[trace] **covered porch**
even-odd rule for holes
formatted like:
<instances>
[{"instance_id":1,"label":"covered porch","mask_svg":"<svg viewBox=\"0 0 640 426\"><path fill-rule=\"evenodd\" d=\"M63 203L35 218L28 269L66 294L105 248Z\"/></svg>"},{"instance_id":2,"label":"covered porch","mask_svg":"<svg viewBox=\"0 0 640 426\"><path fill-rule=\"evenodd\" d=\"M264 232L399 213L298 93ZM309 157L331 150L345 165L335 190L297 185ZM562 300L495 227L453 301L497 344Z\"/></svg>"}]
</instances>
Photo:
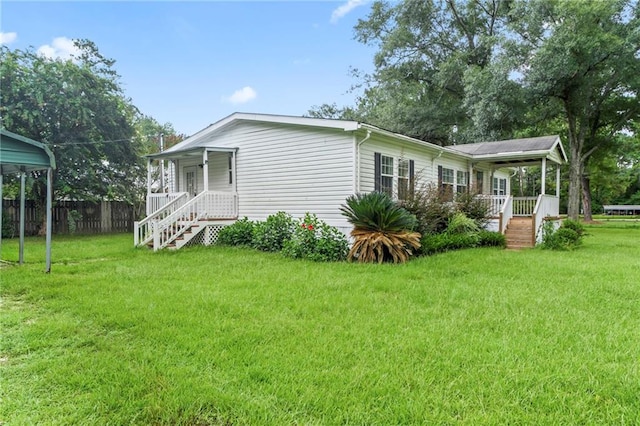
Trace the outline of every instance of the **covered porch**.
<instances>
[{"instance_id":1,"label":"covered porch","mask_svg":"<svg viewBox=\"0 0 640 426\"><path fill-rule=\"evenodd\" d=\"M156 250L164 248L180 248L195 239L206 244L215 238L211 235L205 235L237 219L238 215L238 204L236 170L236 148L199 147L174 153L169 151L147 156L147 175L146 218L134 224L134 242L136 246L147 245Z\"/></svg>"},{"instance_id":2,"label":"covered porch","mask_svg":"<svg viewBox=\"0 0 640 426\"><path fill-rule=\"evenodd\" d=\"M542 237L542 226L545 220L558 220L560 203L560 167L568 160L558 135L542 137L456 146L455 149L472 155L472 168L481 167L491 171L490 194L481 195L489 204L489 210L492 217L491 229L505 234L507 238L507 246L513 248L533 247ZM535 188L535 195L521 197L502 192L494 183L493 172L501 168L508 168L513 170L526 169L531 167L540 167L541 173L539 187ZM547 179L554 180L554 184L548 185Z\"/></svg>"}]
</instances>

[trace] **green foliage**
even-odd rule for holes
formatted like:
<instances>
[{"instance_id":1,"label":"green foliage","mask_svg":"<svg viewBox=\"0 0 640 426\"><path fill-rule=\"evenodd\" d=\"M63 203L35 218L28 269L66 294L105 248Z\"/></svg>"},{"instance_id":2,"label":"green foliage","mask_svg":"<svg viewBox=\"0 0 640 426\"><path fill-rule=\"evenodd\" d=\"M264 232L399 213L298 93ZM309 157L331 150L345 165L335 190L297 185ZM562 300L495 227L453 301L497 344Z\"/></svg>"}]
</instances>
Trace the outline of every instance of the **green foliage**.
<instances>
[{"instance_id":1,"label":"green foliage","mask_svg":"<svg viewBox=\"0 0 640 426\"><path fill-rule=\"evenodd\" d=\"M446 233L451 234L477 234L480 229L476 223L473 219L467 217L464 213L458 212L451 217L447 226Z\"/></svg>"},{"instance_id":2,"label":"green foliage","mask_svg":"<svg viewBox=\"0 0 640 426\"><path fill-rule=\"evenodd\" d=\"M253 238L255 223L246 217L242 218L231 225L223 227L220 231L217 240L217 244L233 246L251 246Z\"/></svg>"},{"instance_id":3,"label":"green foliage","mask_svg":"<svg viewBox=\"0 0 640 426\"><path fill-rule=\"evenodd\" d=\"M479 239L478 235L461 233L456 234L452 233L442 233L440 234L427 234L421 238L421 244L420 253L424 255L430 255L444 252L452 250L456 250L475 247L479 245Z\"/></svg>"},{"instance_id":4,"label":"green foliage","mask_svg":"<svg viewBox=\"0 0 640 426\"><path fill-rule=\"evenodd\" d=\"M461 213L462 213L467 217L473 219L479 228L482 228L489 222L490 206L486 199L477 196L478 194L474 192L465 192L457 194L456 199L456 210Z\"/></svg>"},{"instance_id":5,"label":"green foliage","mask_svg":"<svg viewBox=\"0 0 640 426\"><path fill-rule=\"evenodd\" d=\"M438 189L436 185L432 184L422 185L411 193L406 200L400 201L400 205L415 216L417 221L416 231L422 234L434 234L444 232L447 226L450 217L454 214L455 210L453 203L447 201Z\"/></svg>"},{"instance_id":6,"label":"green foliage","mask_svg":"<svg viewBox=\"0 0 640 426\"><path fill-rule=\"evenodd\" d=\"M137 196L137 189L144 180L146 171L138 155L141 149L135 136L133 123L138 112L125 95L113 66L115 62L101 55L94 43L87 40L74 40L79 54L70 60L49 59L30 48L26 50L11 50L4 46L0 47L0 114L2 118L2 127L29 138L45 143L54 153L57 165L54 175L54 197L85 200L118 199L133 201ZM32 172L34 180L29 192L40 205L44 205L46 190L46 172Z\"/></svg>"},{"instance_id":7,"label":"green foliage","mask_svg":"<svg viewBox=\"0 0 640 426\"><path fill-rule=\"evenodd\" d=\"M478 234L479 239L478 246L487 247L506 247L506 239L505 235L499 232L488 231L486 230L481 230Z\"/></svg>"},{"instance_id":8,"label":"green foliage","mask_svg":"<svg viewBox=\"0 0 640 426\"><path fill-rule=\"evenodd\" d=\"M251 246L262 251L276 252L282 250L285 241L290 240L296 227L296 224L293 218L287 213L281 211L267 217L266 221L262 222L257 222L254 226Z\"/></svg>"},{"instance_id":9,"label":"green foliage","mask_svg":"<svg viewBox=\"0 0 640 426\"><path fill-rule=\"evenodd\" d=\"M2 224L1 222L2 230L2 238L13 238L15 235L15 229L13 223L13 222L9 216L3 210L2 219ZM2 200L0 200L1 204Z\"/></svg>"},{"instance_id":10,"label":"green foliage","mask_svg":"<svg viewBox=\"0 0 640 426\"><path fill-rule=\"evenodd\" d=\"M420 234L412 231L418 223L416 217L408 211L397 204L386 193L376 192L365 194L358 194L348 197L345 205L341 206L342 213L354 227L351 235L354 241L348 255L348 259L366 263L371 262L381 263L387 261L398 263L406 262L420 246Z\"/></svg>"},{"instance_id":11,"label":"green foliage","mask_svg":"<svg viewBox=\"0 0 640 426\"><path fill-rule=\"evenodd\" d=\"M75 234L77 230L77 224L82 218L82 214L76 210L67 210L67 222L70 235L71 234Z\"/></svg>"},{"instance_id":12,"label":"green foliage","mask_svg":"<svg viewBox=\"0 0 640 426\"><path fill-rule=\"evenodd\" d=\"M584 225L577 221L569 219L566 219L556 231L553 222L547 220L543 225L543 238L540 246L542 249L557 250L573 250L582 244L582 240L585 234L585 230Z\"/></svg>"},{"instance_id":13,"label":"green foliage","mask_svg":"<svg viewBox=\"0 0 640 426\"><path fill-rule=\"evenodd\" d=\"M346 237L337 228L327 225L324 221L318 220L317 215L306 213L304 218L300 220L299 226L297 226L290 239L283 244L282 253L285 257L307 259L317 261L340 261L345 260L348 252L348 243Z\"/></svg>"},{"instance_id":14,"label":"green foliage","mask_svg":"<svg viewBox=\"0 0 640 426\"><path fill-rule=\"evenodd\" d=\"M355 228L365 230L384 232L396 232L410 230L414 230L417 224L417 220L415 216L402 207L395 203L386 193L378 192L372 192L365 194L358 194L350 196L346 200L346 205L342 205L340 209L342 213Z\"/></svg>"}]
</instances>

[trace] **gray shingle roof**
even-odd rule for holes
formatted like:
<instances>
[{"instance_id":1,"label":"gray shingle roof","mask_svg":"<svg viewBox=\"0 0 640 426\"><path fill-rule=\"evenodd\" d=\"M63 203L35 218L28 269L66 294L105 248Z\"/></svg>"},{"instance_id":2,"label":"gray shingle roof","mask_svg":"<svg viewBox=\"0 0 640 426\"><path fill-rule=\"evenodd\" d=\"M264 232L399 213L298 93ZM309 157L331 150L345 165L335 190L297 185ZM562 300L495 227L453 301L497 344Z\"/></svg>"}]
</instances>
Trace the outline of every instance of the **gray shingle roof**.
<instances>
[{"instance_id":1,"label":"gray shingle roof","mask_svg":"<svg viewBox=\"0 0 640 426\"><path fill-rule=\"evenodd\" d=\"M543 151L552 149L558 138L557 135L529 138L477 143L449 146L450 149L473 155L492 155L506 153Z\"/></svg>"}]
</instances>

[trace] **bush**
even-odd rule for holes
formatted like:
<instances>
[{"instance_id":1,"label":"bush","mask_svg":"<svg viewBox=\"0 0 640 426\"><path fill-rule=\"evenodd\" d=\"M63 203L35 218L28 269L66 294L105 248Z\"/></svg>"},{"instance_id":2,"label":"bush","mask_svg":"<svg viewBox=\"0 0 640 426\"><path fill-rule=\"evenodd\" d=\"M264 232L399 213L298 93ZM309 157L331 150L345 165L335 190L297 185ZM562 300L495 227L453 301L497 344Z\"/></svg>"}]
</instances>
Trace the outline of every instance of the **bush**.
<instances>
[{"instance_id":1,"label":"bush","mask_svg":"<svg viewBox=\"0 0 640 426\"><path fill-rule=\"evenodd\" d=\"M550 221L546 221L543 225L543 239L540 245L541 249L562 250L571 250L576 248L581 245L584 234L584 228L582 224L574 220L566 219L557 230L554 230L554 224Z\"/></svg>"},{"instance_id":2,"label":"bush","mask_svg":"<svg viewBox=\"0 0 640 426\"><path fill-rule=\"evenodd\" d=\"M449 220L446 231L446 233L451 234L476 234L481 230L473 219L467 217L464 213L458 212L453 215Z\"/></svg>"},{"instance_id":3,"label":"bush","mask_svg":"<svg viewBox=\"0 0 640 426\"><path fill-rule=\"evenodd\" d=\"M458 249L471 248L478 246L479 242L479 238L477 234L454 234L442 233L440 234L426 234L421 240L421 254L426 255L430 255Z\"/></svg>"},{"instance_id":4,"label":"bush","mask_svg":"<svg viewBox=\"0 0 640 426\"><path fill-rule=\"evenodd\" d=\"M422 185L422 186L411 193L408 199L401 201L400 205L415 216L418 222L415 230L423 235L430 234L437 234L443 232L446 228L450 218L455 213L455 205L444 197L436 185L432 184Z\"/></svg>"},{"instance_id":5,"label":"bush","mask_svg":"<svg viewBox=\"0 0 640 426\"><path fill-rule=\"evenodd\" d=\"M237 221L233 224L222 228L218 236L217 244L233 246L250 246L252 242L255 223L251 221L246 217Z\"/></svg>"},{"instance_id":6,"label":"bush","mask_svg":"<svg viewBox=\"0 0 640 426\"><path fill-rule=\"evenodd\" d=\"M324 222L317 219L316 215L306 213L304 217L294 231L291 239L285 241L282 250L284 256L292 258L302 258L317 261L338 261L345 260L348 252L348 243L346 237L334 227L328 225Z\"/></svg>"},{"instance_id":7,"label":"bush","mask_svg":"<svg viewBox=\"0 0 640 426\"><path fill-rule=\"evenodd\" d=\"M296 225L294 219L288 214L282 211L268 217L265 222L259 222L254 225L252 240L251 245L255 248L264 251L274 252L282 250L284 242L291 239Z\"/></svg>"},{"instance_id":8,"label":"bush","mask_svg":"<svg viewBox=\"0 0 640 426\"><path fill-rule=\"evenodd\" d=\"M2 238L13 238L15 235L15 231L13 223L11 219L3 210L2 215L2 224L1 222L2 230Z\"/></svg>"},{"instance_id":9,"label":"bush","mask_svg":"<svg viewBox=\"0 0 640 426\"><path fill-rule=\"evenodd\" d=\"M469 218L473 220L479 228L483 228L489 221L490 205L487 200L479 197L473 192L465 192L457 195L456 200L456 211L463 213Z\"/></svg>"},{"instance_id":10,"label":"bush","mask_svg":"<svg viewBox=\"0 0 640 426\"><path fill-rule=\"evenodd\" d=\"M485 247L506 247L506 237L502 233L482 230L478 233L479 239L478 246Z\"/></svg>"}]
</instances>

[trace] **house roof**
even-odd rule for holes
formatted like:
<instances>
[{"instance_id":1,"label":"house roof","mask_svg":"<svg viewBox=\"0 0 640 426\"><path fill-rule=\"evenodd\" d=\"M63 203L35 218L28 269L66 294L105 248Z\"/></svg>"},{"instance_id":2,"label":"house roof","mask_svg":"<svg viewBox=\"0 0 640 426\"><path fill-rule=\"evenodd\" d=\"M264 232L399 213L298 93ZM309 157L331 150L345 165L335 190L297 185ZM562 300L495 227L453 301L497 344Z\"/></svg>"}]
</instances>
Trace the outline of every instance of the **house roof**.
<instances>
[{"instance_id":1,"label":"house roof","mask_svg":"<svg viewBox=\"0 0 640 426\"><path fill-rule=\"evenodd\" d=\"M54 155L48 147L44 144L11 132L4 129L0 129L0 174L26 172L56 167Z\"/></svg>"},{"instance_id":2,"label":"house roof","mask_svg":"<svg viewBox=\"0 0 640 426\"><path fill-rule=\"evenodd\" d=\"M536 159L545 157L558 162L565 162L567 158L558 135L531 138L469 144L444 147L379 128L368 124L355 121L267 114L243 113L238 112L230 115L212 124L176 145L163 152L147 156L151 158L167 158L179 153L183 155L198 149L205 149L229 150L230 148L216 148L209 145L211 138L217 133L230 126L242 121L262 122L342 130L346 132L352 132L363 130L383 136L416 144L440 152L448 152L452 154L480 161L502 162L508 164L524 160Z\"/></svg>"}]
</instances>

